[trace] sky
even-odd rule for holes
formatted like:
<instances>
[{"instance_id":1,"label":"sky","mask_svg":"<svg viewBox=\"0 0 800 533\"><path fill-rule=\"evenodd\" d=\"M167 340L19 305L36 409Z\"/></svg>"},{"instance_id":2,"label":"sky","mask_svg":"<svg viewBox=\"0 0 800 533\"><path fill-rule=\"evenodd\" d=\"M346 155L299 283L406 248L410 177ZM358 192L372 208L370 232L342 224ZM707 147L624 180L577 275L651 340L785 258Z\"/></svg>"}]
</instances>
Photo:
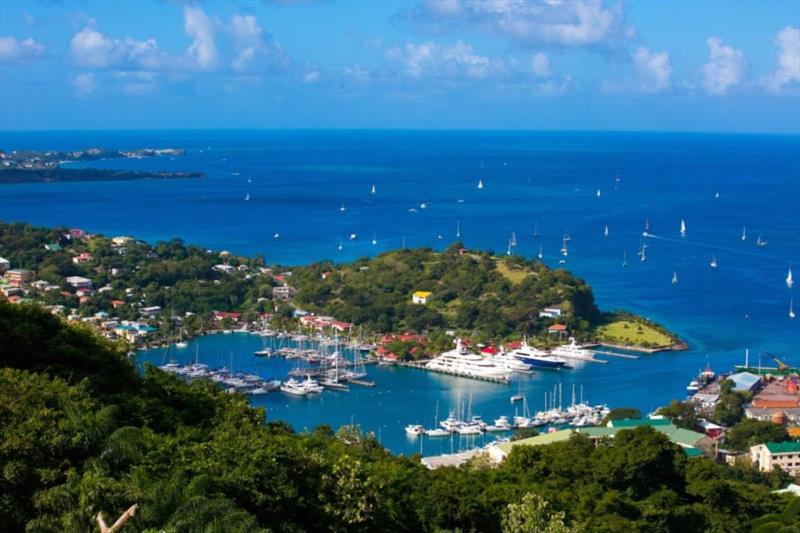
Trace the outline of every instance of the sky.
<instances>
[{"instance_id":1,"label":"sky","mask_svg":"<svg viewBox=\"0 0 800 533\"><path fill-rule=\"evenodd\" d=\"M1 0L0 5L0 131L66 129L334 128L617 130L800 133L800 0L750 1L453 0L367 1L348 0L112 1Z\"/></svg>"}]
</instances>

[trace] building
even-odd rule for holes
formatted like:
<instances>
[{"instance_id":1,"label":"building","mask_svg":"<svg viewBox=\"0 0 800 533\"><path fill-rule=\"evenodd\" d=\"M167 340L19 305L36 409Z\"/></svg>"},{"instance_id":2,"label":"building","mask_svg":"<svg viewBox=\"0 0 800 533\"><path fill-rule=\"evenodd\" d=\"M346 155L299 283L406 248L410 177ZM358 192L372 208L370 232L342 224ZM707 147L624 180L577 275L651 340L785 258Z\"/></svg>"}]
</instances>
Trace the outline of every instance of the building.
<instances>
[{"instance_id":1,"label":"building","mask_svg":"<svg viewBox=\"0 0 800 533\"><path fill-rule=\"evenodd\" d=\"M301 325L320 331L330 328L339 332L345 332L350 330L354 327L352 324L336 320L332 317L326 316L318 316L310 314L307 314L300 317L299 321Z\"/></svg>"},{"instance_id":2,"label":"building","mask_svg":"<svg viewBox=\"0 0 800 533\"><path fill-rule=\"evenodd\" d=\"M60 244L56 243L49 243L44 245L44 248L49 251L54 252L60 251L62 248Z\"/></svg>"},{"instance_id":3,"label":"building","mask_svg":"<svg viewBox=\"0 0 800 533\"><path fill-rule=\"evenodd\" d=\"M116 236L112 238L112 242L116 245L119 246L124 246L134 240L131 237L127 236Z\"/></svg>"},{"instance_id":4,"label":"building","mask_svg":"<svg viewBox=\"0 0 800 533\"><path fill-rule=\"evenodd\" d=\"M557 318L562 315L562 311L561 307L557 306L549 306L551 307L546 307L542 309L539 313L539 318Z\"/></svg>"},{"instance_id":5,"label":"building","mask_svg":"<svg viewBox=\"0 0 800 533\"><path fill-rule=\"evenodd\" d=\"M92 281L87 278L79 276L70 276L66 278L67 285L68 284L76 289L92 288Z\"/></svg>"},{"instance_id":6,"label":"building","mask_svg":"<svg viewBox=\"0 0 800 533\"><path fill-rule=\"evenodd\" d=\"M87 252L84 252L72 258L72 262L77 265L85 264L90 262L94 260L93 255Z\"/></svg>"},{"instance_id":7,"label":"building","mask_svg":"<svg viewBox=\"0 0 800 533\"><path fill-rule=\"evenodd\" d=\"M432 293L428 291L415 291L412 296L412 304L419 304L423 305L427 304L430 297L431 297Z\"/></svg>"},{"instance_id":8,"label":"building","mask_svg":"<svg viewBox=\"0 0 800 533\"><path fill-rule=\"evenodd\" d=\"M236 268L230 265L226 264L217 264L212 267L213 270L223 273L228 274L232 273L236 271Z\"/></svg>"},{"instance_id":9,"label":"building","mask_svg":"<svg viewBox=\"0 0 800 533\"><path fill-rule=\"evenodd\" d=\"M273 287L272 291L273 295L273 299L281 301L286 301L292 299L296 292L295 289L287 285L282 285L280 286Z\"/></svg>"},{"instance_id":10,"label":"building","mask_svg":"<svg viewBox=\"0 0 800 533\"><path fill-rule=\"evenodd\" d=\"M234 323L238 323L242 313L236 312L213 311L214 319L218 321L222 321L228 318Z\"/></svg>"},{"instance_id":11,"label":"building","mask_svg":"<svg viewBox=\"0 0 800 533\"><path fill-rule=\"evenodd\" d=\"M147 307L143 307L139 309L139 314L144 317L148 318L152 318L156 316L161 312L162 308L159 306L149 306Z\"/></svg>"},{"instance_id":12,"label":"building","mask_svg":"<svg viewBox=\"0 0 800 533\"><path fill-rule=\"evenodd\" d=\"M800 423L800 396L797 378L783 376L766 384L753 398L750 404L745 409L745 414L748 418L784 424L788 422L795 424Z\"/></svg>"},{"instance_id":13,"label":"building","mask_svg":"<svg viewBox=\"0 0 800 533\"><path fill-rule=\"evenodd\" d=\"M771 442L757 445L750 448L751 459L754 465L762 472L771 472L777 467L793 476L800 474L800 441L779 442L781 443Z\"/></svg>"},{"instance_id":14,"label":"building","mask_svg":"<svg viewBox=\"0 0 800 533\"><path fill-rule=\"evenodd\" d=\"M10 269L10 262L7 258L0 257L0 273L4 273Z\"/></svg>"},{"instance_id":15,"label":"building","mask_svg":"<svg viewBox=\"0 0 800 533\"><path fill-rule=\"evenodd\" d=\"M759 386L761 379L758 375L747 372L739 372L726 378L734 383L733 390L739 392L752 392Z\"/></svg>"},{"instance_id":16,"label":"building","mask_svg":"<svg viewBox=\"0 0 800 533\"><path fill-rule=\"evenodd\" d=\"M561 334L566 332L567 330L567 326L563 324L554 324L550 326L549 325L548 332L550 334Z\"/></svg>"},{"instance_id":17,"label":"building","mask_svg":"<svg viewBox=\"0 0 800 533\"><path fill-rule=\"evenodd\" d=\"M13 285L18 286L29 281L33 280L34 276L34 271L25 269L10 269L5 272L5 277L8 282Z\"/></svg>"}]
</instances>

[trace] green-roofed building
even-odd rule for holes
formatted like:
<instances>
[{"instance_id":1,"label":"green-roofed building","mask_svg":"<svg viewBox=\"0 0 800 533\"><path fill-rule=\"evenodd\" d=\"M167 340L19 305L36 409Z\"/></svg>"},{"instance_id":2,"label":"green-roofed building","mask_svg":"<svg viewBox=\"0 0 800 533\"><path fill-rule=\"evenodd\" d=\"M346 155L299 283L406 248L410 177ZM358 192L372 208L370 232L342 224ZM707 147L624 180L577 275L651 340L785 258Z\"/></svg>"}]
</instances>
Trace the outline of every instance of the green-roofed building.
<instances>
[{"instance_id":1,"label":"green-roofed building","mask_svg":"<svg viewBox=\"0 0 800 533\"><path fill-rule=\"evenodd\" d=\"M534 446L545 445L568 440L574 434L582 434L594 441L604 438L614 438L619 431L632 429L643 426L651 427L655 430L664 434L674 443L680 446L688 456L702 455L703 451L697 447L710 441L704 434L676 427L669 419L654 418L656 419L626 419L610 421L608 426L567 429L543 434L538 436L511 442L500 443L490 448L490 454L496 461L502 461L511 451L516 446ZM702 446L710 450L711 446Z\"/></svg>"},{"instance_id":2,"label":"green-roofed building","mask_svg":"<svg viewBox=\"0 0 800 533\"><path fill-rule=\"evenodd\" d=\"M800 441L788 441L786 442L770 442L750 447L751 459L753 463L761 472L769 472L773 470L777 467L793 476L800 474Z\"/></svg>"}]
</instances>

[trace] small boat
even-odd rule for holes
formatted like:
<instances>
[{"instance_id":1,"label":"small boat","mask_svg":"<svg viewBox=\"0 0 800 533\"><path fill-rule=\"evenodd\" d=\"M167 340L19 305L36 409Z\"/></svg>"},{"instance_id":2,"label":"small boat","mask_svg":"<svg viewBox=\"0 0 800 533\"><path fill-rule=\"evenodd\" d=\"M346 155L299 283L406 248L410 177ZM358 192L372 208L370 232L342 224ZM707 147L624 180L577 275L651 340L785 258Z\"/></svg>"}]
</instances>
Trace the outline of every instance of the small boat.
<instances>
[{"instance_id":1,"label":"small boat","mask_svg":"<svg viewBox=\"0 0 800 533\"><path fill-rule=\"evenodd\" d=\"M345 206L344 202L342 202L340 207L339 210L341 212L345 212L347 210Z\"/></svg>"},{"instance_id":2,"label":"small boat","mask_svg":"<svg viewBox=\"0 0 800 533\"><path fill-rule=\"evenodd\" d=\"M535 220L533 235L533 238L537 238L539 237L538 226L538 220Z\"/></svg>"},{"instance_id":3,"label":"small boat","mask_svg":"<svg viewBox=\"0 0 800 533\"><path fill-rule=\"evenodd\" d=\"M340 238L338 246L338 250L341 251L343 249L343 245L341 240Z\"/></svg>"},{"instance_id":4,"label":"small boat","mask_svg":"<svg viewBox=\"0 0 800 533\"><path fill-rule=\"evenodd\" d=\"M451 435L451 432L445 429L441 428L434 428L430 429L424 430L424 434L429 437L446 437Z\"/></svg>"},{"instance_id":5,"label":"small boat","mask_svg":"<svg viewBox=\"0 0 800 533\"><path fill-rule=\"evenodd\" d=\"M794 319L796 316L795 312L793 308L793 298L790 298L790 303L789 312L788 314L791 319Z\"/></svg>"},{"instance_id":6,"label":"small boat","mask_svg":"<svg viewBox=\"0 0 800 533\"><path fill-rule=\"evenodd\" d=\"M601 197L601 193L600 189L598 189L597 188L596 195L598 198Z\"/></svg>"},{"instance_id":7,"label":"small boat","mask_svg":"<svg viewBox=\"0 0 800 533\"><path fill-rule=\"evenodd\" d=\"M673 274L671 282L674 285L678 284L678 276L676 271L674 271Z\"/></svg>"},{"instance_id":8,"label":"small boat","mask_svg":"<svg viewBox=\"0 0 800 533\"><path fill-rule=\"evenodd\" d=\"M483 433L481 427L476 424L468 424L470 425L465 425L458 428L457 431L459 435L478 435Z\"/></svg>"},{"instance_id":9,"label":"small boat","mask_svg":"<svg viewBox=\"0 0 800 533\"><path fill-rule=\"evenodd\" d=\"M512 232L511 237L510 244L512 247L516 247L517 245L517 241L515 232Z\"/></svg>"},{"instance_id":10,"label":"small boat","mask_svg":"<svg viewBox=\"0 0 800 533\"><path fill-rule=\"evenodd\" d=\"M646 246L643 244L639 253L641 262L642 262L646 261L647 257L646 256Z\"/></svg>"},{"instance_id":11,"label":"small boat","mask_svg":"<svg viewBox=\"0 0 800 533\"><path fill-rule=\"evenodd\" d=\"M767 241L763 240L761 235L759 235L756 242L756 246L759 247L766 247L768 243Z\"/></svg>"},{"instance_id":12,"label":"small boat","mask_svg":"<svg viewBox=\"0 0 800 533\"><path fill-rule=\"evenodd\" d=\"M244 201L249 201L250 199L249 191L244 198Z\"/></svg>"},{"instance_id":13,"label":"small boat","mask_svg":"<svg viewBox=\"0 0 800 533\"><path fill-rule=\"evenodd\" d=\"M308 392L301 382L292 378L284 382L280 387L280 391L289 394L299 396L304 396L308 394Z\"/></svg>"},{"instance_id":14,"label":"small boat","mask_svg":"<svg viewBox=\"0 0 800 533\"><path fill-rule=\"evenodd\" d=\"M265 349L257 351L254 352L254 355L262 357L267 357L272 355L272 350L268 348Z\"/></svg>"},{"instance_id":15,"label":"small boat","mask_svg":"<svg viewBox=\"0 0 800 533\"><path fill-rule=\"evenodd\" d=\"M567 239L568 241L567 236L565 236L562 242L562 248L560 249L560 253L565 256L568 256Z\"/></svg>"},{"instance_id":16,"label":"small boat","mask_svg":"<svg viewBox=\"0 0 800 533\"><path fill-rule=\"evenodd\" d=\"M649 219L646 219L646 220L643 231L643 236L648 236L650 225Z\"/></svg>"},{"instance_id":17,"label":"small boat","mask_svg":"<svg viewBox=\"0 0 800 533\"><path fill-rule=\"evenodd\" d=\"M376 233L374 231L373 233L373 237L371 241L372 245L376 245L377 243L376 237Z\"/></svg>"},{"instance_id":18,"label":"small boat","mask_svg":"<svg viewBox=\"0 0 800 533\"><path fill-rule=\"evenodd\" d=\"M538 254L537 256L540 260L543 259L543 250L542 245L540 245Z\"/></svg>"},{"instance_id":19,"label":"small boat","mask_svg":"<svg viewBox=\"0 0 800 533\"><path fill-rule=\"evenodd\" d=\"M461 237L460 226L460 221L457 221L456 236L456 238L460 238Z\"/></svg>"},{"instance_id":20,"label":"small boat","mask_svg":"<svg viewBox=\"0 0 800 533\"><path fill-rule=\"evenodd\" d=\"M371 194L376 194L376 186L374 183L371 188Z\"/></svg>"},{"instance_id":21,"label":"small boat","mask_svg":"<svg viewBox=\"0 0 800 533\"><path fill-rule=\"evenodd\" d=\"M682 219L681 218L680 229L680 235L681 237L685 237L686 235L686 225L684 220Z\"/></svg>"},{"instance_id":22,"label":"small boat","mask_svg":"<svg viewBox=\"0 0 800 533\"><path fill-rule=\"evenodd\" d=\"M405 432L407 435L417 437L423 435L424 429L422 425L414 424L410 424L405 427Z\"/></svg>"},{"instance_id":23,"label":"small boat","mask_svg":"<svg viewBox=\"0 0 800 533\"><path fill-rule=\"evenodd\" d=\"M608 237L609 233L609 230L607 225L604 226L604 231L603 233L605 237Z\"/></svg>"},{"instance_id":24,"label":"small boat","mask_svg":"<svg viewBox=\"0 0 800 533\"><path fill-rule=\"evenodd\" d=\"M278 239L280 238L280 234L276 232L275 234L274 232L273 239Z\"/></svg>"},{"instance_id":25,"label":"small boat","mask_svg":"<svg viewBox=\"0 0 800 533\"><path fill-rule=\"evenodd\" d=\"M786 278L785 281L788 288L792 288L793 284L793 277L791 267L790 267Z\"/></svg>"},{"instance_id":26,"label":"small boat","mask_svg":"<svg viewBox=\"0 0 800 533\"><path fill-rule=\"evenodd\" d=\"M512 242L509 238L507 250L506 254L510 256L512 253Z\"/></svg>"},{"instance_id":27,"label":"small boat","mask_svg":"<svg viewBox=\"0 0 800 533\"><path fill-rule=\"evenodd\" d=\"M524 399L524 395L520 394L517 394L510 397L510 402L515 403L513 402L521 401Z\"/></svg>"},{"instance_id":28,"label":"small boat","mask_svg":"<svg viewBox=\"0 0 800 533\"><path fill-rule=\"evenodd\" d=\"M188 343L184 341L180 341L174 344L176 348L180 348L182 349L187 347L188 345Z\"/></svg>"},{"instance_id":29,"label":"small boat","mask_svg":"<svg viewBox=\"0 0 800 533\"><path fill-rule=\"evenodd\" d=\"M710 267L715 269L718 267L718 263L716 257L712 255L712 257L710 263Z\"/></svg>"},{"instance_id":30,"label":"small boat","mask_svg":"<svg viewBox=\"0 0 800 533\"><path fill-rule=\"evenodd\" d=\"M483 189L484 187L484 185L482 179L479 179L479 181L477 187L479 189Z\"/></svg>"},{"instance_id":31,"label":"small boat","mask_svg":"<svg viewBox=\"0 0 800 533\"><path fill-rule=\"evenodd\" d=\"M419 208L421 209L425 209L427 208L427 204L423 202L423 203L420 204Z\"/></svg>"},{"instance_id":32,"label":"small boat","mask_svg":"<svg viewBox=\"0 0 800 533\"><path fill-rule=\"evenodd\" d=\"M357 240L358 237L356 233L351 233L349 237L349 240L353 241Z\"/></svg>"},{"instance_id":33,"label":"small boat","mask_svg":"<svg viewBox=\"0 0 800 533\"><path fill-rule=\"evenodd\" d=\"M626 253L624 250L623 254L623 258L622 265L623 267L627 267L628 264L627 259Z\"/></svg>"},{"instance_id":34,"label":"small boat","mask_svg":"<svg viewBox=\"0 0 800 533\"><path fill-rule=\"evenodd\" d=\"M743 228L741 236L741 240L744 241L745 241L747 237L746 234L746 227L743 226Z\"/></svg>"}]
</instances>

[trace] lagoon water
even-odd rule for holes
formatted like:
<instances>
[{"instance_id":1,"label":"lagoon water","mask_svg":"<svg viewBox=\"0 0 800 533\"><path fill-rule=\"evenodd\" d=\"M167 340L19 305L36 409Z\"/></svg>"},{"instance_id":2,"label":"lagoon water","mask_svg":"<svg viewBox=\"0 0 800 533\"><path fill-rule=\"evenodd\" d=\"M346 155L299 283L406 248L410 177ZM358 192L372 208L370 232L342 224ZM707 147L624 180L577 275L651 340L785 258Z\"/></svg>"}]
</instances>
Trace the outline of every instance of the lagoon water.
<instances>
[{"instance_id":1,"label":"lagoon water","mask_svg":"<svg viewBox=\"0 0 800 533\"><path fill-rule=\"evenodd\" d=\"M753 364L762 353L775 353L791 364L800 365L800 322L787 317L791 298L800 313L800 284L789 290L784 281L790 264L800 278L800 138L792 136L626 133L337 131L123 131L117 132L0 132L1 149L78 149L96 145L121 149L168 146L187 148L186 157L94 162L90 165L116 168L206 171L207 179L97 183L20 184L0 187L0 219L44 225L66 225L111 235L129 234L151 241L179 237L190 243L245 254L262 253L269 263L302 264L328 258L344 261L405 245L441 248L454 241L457 222L466 246L505 252L511 232L517 233L515 253L533 258L542 246L545 262L557 267L562 234L571 234L567 268L591 283L601 309L625 308L660 322L689 342L691 350L581 367L570 371L541 372L504 386L404 369L371 367L369 371L378 387L297 400L277 392L256 400L272 419L285 419L298 429L354 422L380 435L382 443L397 453L420 452L420 441L406 439L402 427L411 422L432 425L438 403L441 417L471 396L472 410L488 420L514 412L508 397L522 387L533 409L542 409L545 392L561 382L565 404L575 383L590 402L650 410L675 398L684 398L686 384L708 360L716 371L731 371L749 347ZM278 360L263 361L251 355L263 339L243 334L200 337L185 352L209 362L256 370L270 377L282 377L289 363ZM425 455L456 449L465 443L427 440L421 445ZM651 223L646 262L636 256L645 219ZM152 350L138 359L160 362L165 354ZM679 237L680 219L686 220L687 236ZM769 244L764 248L754 246L759 233ZM708 266L713 254L719 262L717 270ZM532 238L535 220L541 236ZM628 259L627 269L621 266L624 251ZM674 271L680 283L670 283Z\"/></svg>"}]
</instances>

